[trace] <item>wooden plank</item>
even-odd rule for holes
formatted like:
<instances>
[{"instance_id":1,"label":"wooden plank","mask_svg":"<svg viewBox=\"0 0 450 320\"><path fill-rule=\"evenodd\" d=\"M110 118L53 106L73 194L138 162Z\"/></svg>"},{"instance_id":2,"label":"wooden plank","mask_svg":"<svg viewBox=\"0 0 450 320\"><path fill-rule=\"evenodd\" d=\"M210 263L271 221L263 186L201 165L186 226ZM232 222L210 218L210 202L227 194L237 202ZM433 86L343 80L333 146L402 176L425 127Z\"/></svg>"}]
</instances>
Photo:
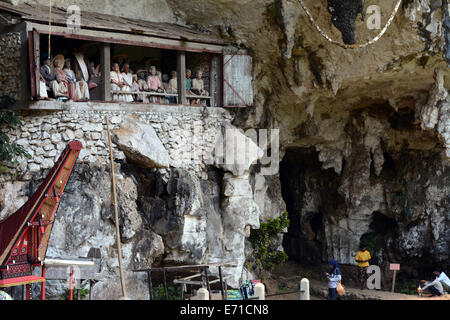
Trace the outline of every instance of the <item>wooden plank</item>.
<instances>
[{"instance_id":1,"label":"wooden plank","mask_svg":"<svg viewBox=\"0 0 450 320\"><path fill-rule=\"evenodd\" d=\"M132 19L82 10L81 15L81 27L84 29L95 29L111 31L120 31L129 33L140 34L164 38L215 44L225 45L224 40L215 36L208 32L201 32L188 27L175 24L153 22L136 19ZM20 15L24 20L31 21L35 21L47 24L49 19L49 10L48 6L33 4L21 4L14 6L0 1L0 9ZM53 7L52 14L52 22L54 26L66 26L67 14L66 10L61 8Z\"/></svg>"},{"instance_id":2,"label":"wooden plank","mask_svg":"<svg viewBox=\"0 0 450 320\"><path fill-rule=\"evenodd\" d=\"M209 280L208 269L210 267L205 267L204 269L206 281L208 291L209 295L209 300L212 300L212 297L210 284Z\"/></svg>"},{"instance_id":3,"label":"wooden plank","mask_svg":"<svg viewBox=\"0 0 450 320\"><path fill-rule=\"evenodd\" d=\"M222 271L222 267L220 267L218 268L219 272L219 276L220 284L221 288L222 300L225 300L225 294L223 280Z\"/></svg>"},{"instance_id":4,"label":"wooden plank","mask_svg":"<svg viewBox=\"0 0 450 320\"><path fill-rule=\"evenodd\" d=\"M205 267L217 267L221 266L224 267L233 268L238 267L238 265L234 263L230 262L226 263L220 263L206 264L194 265L178 266L170 267L152 268L135 270L132 272L147 272L148 270L157 271L164 271L162 270L171 271L176 271L188 269L202 269Z\"/></svg>"},{"instance_id":5,"label":"wooden plank","mask_svg":"<svg viewBox=\"0 0 450 320\"><path fill-rule=\"evenodd\" d=\"M163 270L163 277L164 285L165 299L168 300L168 289L167 285L166 270Z\"/></svg>"},{"instance_id":6,"label":"wooden plank","mask_svg":"<svg viewBox=\"0 0 450 320\"><path fill-rule=\"evenodd\" d=\"M148 281L149 295L149 299L152 300L153 300L153 289L152 282L151 271L148 271L147 273L148 277Z\"/></svg>"},{"instance_id":7,"label":"wooden plank","mask_svg":"<svg viewBox=\"0 0 450 320\"><path fill-rule=\"evenodd\" d=\"M46 267L46 280L64 280L68 279L69 275L70 267ZM80 268L80 279L87 280L101 280L102 278L101 274L98 273L98 266L88 267ZM33 272L33 276L39 276L39 270L37 267Z\"/></svg>"},{"instance_id":8,"label":"wooden plank","mask_svg":"<svg viewBox=\"0 0 450 320\"><path fill-rule=\"evenodd\" d=\"M178 98L178 102L183 105L187 104L186 89L186 56L185 52L182 51L178 51L177 62L177 78Z\"/></svg>"},{"instance_id":9,"label":"wooden plank","mask_svg":"<svg viewBox=\"0 0 450 320\"><path fill-rule=\"evenodd\" d=\"M111 70L111 50L109 44L103 44L101 48L101 84L101 99L104 101L112 101L111 92L111 78L110 74Z\"/></svg>"},{"instance_id":10,"label":"wooden plank","mask_svg":"<svg viewBox=\"0 0 450 320\"><path fill-rule=\"evenodd\" d=\"M213 53L222 53L224 47L220 45L190 41L156 37L145 35L130 34L108 31L84 29L82 33L74 33L66 27L52 25L52 35L57 36L62 36L67 38L99 42L103 42L121 44L133 46L140 46L164 49L173 50L178 50L202 53L202 52ZM49 26L38 23L27 21L28 29L37 29L42 34L49 34Z\"/></svg>"},{"instance_id":11,"label":"wooden plank","mask_svg":"<svg viewBox=\"0 0 450 320\"><path fill-rule=\"evenodd\" d=\"M223 94L224 98L224 107L245 107L253 105L252 71L252 57L248 55L238 54L224 54L223 80L224 84Z\"/></svg>"},{"instance_id":12,"label":"wooden plank","mask_svg":"<svg viewBox=\"0 0 450 320\"><path fill-rule=\"evenodd\" d=\"M37 86L36 77L36 72L35 74L36 64L34 54L34 41L33 32L29 31L31 32L28 32L28 41L29 61L30 75L30 79L31 83L30 84L31 92L31 96L33 97L37 97L37 89L36 84Z\"/></svg>"}]
</instances>

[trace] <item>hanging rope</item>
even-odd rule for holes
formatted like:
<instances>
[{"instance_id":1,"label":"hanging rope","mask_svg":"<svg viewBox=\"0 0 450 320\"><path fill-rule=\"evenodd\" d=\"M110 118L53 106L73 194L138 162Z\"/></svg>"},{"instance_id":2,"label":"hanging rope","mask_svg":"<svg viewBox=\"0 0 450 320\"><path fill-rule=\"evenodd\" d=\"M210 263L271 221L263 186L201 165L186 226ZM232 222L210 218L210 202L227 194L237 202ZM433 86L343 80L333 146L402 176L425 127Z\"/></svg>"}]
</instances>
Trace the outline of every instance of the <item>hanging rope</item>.
<instances>
[{"instance_id":1,"label":"hanging rope","mask_svg":"<svg viewBox=\"0 0 450 320\"><path fill-rule=\"evenodd\" d=\"M49 0L49 26L48 43L48 56L50 60L51 54L51 42L52 24L52 0Z\"/></svg>"},{"instance_id":2,"label":"hanging rope","mask_svg":"<svg viewBox=\"0 0 450 320\"><path fill-rule=\"evenodd\" d=\"M339 46L345 49L363 48L373 44L379 40L385 33L393 21L400 7L402 0L398 0L394 10L390 17L390 18L385 26L379 34L369 42L362 44L358 44L350 45L339 42L332 39L324 32L316 22L302 0L298 0L303 9L306 13L310 21L321 35L327 40L331 43Z\"/></svg>"}]
</instances>

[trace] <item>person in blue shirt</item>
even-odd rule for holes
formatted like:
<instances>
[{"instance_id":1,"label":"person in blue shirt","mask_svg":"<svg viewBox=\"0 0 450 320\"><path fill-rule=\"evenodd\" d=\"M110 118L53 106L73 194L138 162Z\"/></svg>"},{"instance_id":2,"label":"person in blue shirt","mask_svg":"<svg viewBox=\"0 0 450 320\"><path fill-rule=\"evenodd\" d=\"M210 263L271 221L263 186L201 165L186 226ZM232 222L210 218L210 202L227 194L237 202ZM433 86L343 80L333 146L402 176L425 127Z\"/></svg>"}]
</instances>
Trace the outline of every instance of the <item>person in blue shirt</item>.
<instances>
[{"instance_id":1,"label":"person in blue shirt","mask_svg":"<svg viewBox=\"0 0 450 320\"><path fill-rule=\"evenodd\" d=\"M339 283L342 279L341 270L340 270L338 262L333 259L329 261L329 263L330 273L326 273L327 279L328 279L329 297L330 300L337 300L337 289L336 289Z\"/></svg>"}]
</instances>

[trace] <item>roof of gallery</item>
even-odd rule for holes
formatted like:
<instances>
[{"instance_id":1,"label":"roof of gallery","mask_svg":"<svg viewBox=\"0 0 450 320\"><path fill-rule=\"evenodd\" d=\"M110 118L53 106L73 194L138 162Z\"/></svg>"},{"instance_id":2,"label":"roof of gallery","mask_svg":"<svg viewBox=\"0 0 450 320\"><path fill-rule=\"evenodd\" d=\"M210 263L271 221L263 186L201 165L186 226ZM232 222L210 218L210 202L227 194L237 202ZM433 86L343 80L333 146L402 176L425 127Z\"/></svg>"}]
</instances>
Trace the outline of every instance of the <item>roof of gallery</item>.
<instances>
[{"instance_id":1,"label":"roof of gallery","mask_svg":"<svg viewBox=\"0 0 450 320\"><path fill-rule=\"evenodd\" d=\"M96 30L110 32L126 33L130 34L168 39L219 45L228 45L225 41L209 33L196 30L195 29L175 24L159 22L154 22L98 13L81 10L80 14L81 18L80 23L82 29ZM49 7L43 5L23 3L18 5L14 5L0 1L0 10L18 16L24 21L39 23L49 24ZM66 9L52 7L52 25L67 27L68 14Z\"/></svg>"}]
</instances>

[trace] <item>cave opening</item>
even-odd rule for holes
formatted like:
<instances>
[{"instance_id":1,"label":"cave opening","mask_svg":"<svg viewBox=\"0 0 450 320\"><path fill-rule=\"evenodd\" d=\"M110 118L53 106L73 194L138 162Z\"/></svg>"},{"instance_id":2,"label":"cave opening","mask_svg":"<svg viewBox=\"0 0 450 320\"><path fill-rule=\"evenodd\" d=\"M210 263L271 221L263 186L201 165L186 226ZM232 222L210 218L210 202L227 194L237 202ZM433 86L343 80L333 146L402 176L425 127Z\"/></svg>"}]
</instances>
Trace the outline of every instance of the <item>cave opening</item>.
<instances>
[{"instance_id":1,"label":"cave opening","mask_svg":"<svg viewBox=\"0 0 450 320\"><path fill-rule=\"evenodd\" d=\"M327 216L337 213L345 202L338 193L339 177L332 169L324 170L320 161L318 152L313 148L289 148L286 153L280 165L280 175L282 194L289 215L290 225L283 241L283 246L291 261L302 264L315 264L323 262L326 257L324 250L326 249L325 232L325 220Z\"/></svg>"}]
</instances>

